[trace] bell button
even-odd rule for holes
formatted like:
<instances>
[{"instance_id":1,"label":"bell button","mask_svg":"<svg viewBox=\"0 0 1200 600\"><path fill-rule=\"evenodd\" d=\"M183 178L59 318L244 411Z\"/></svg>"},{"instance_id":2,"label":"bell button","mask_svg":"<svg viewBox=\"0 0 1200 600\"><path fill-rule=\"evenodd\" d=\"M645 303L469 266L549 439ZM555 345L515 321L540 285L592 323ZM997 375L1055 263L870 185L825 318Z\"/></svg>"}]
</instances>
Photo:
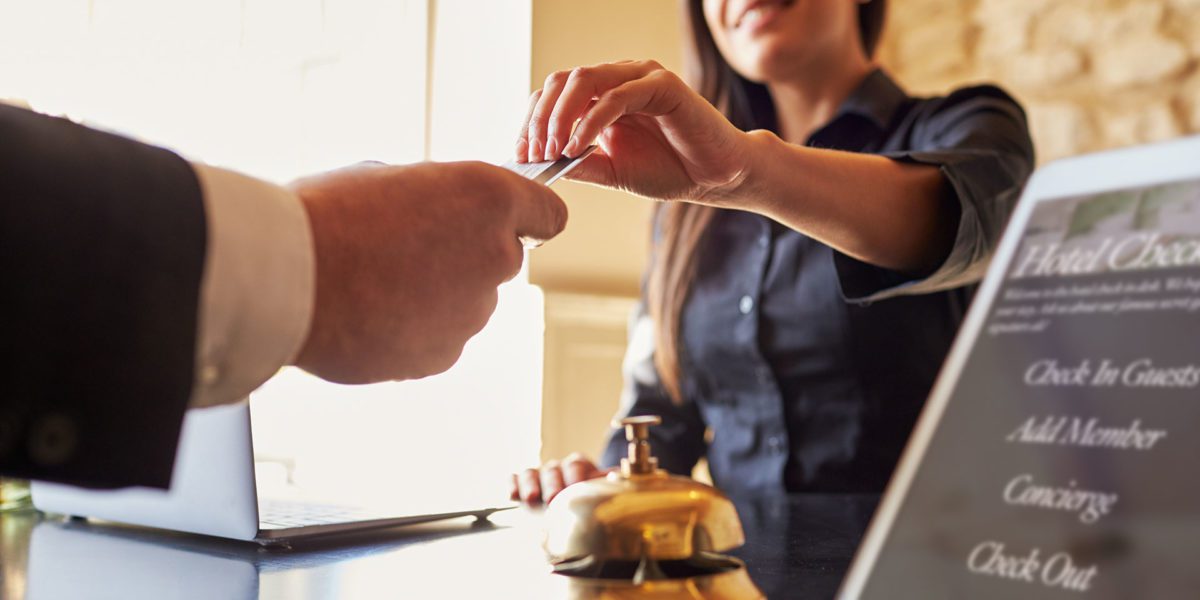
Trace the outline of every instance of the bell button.
<instances>
[{"instance_id":1,"label":"bell button","mask_svg":"<svg viewBox=\"0 0 1200 600\"><path fill-rule=\"evenodd\" d=\"M621 471L627 477L633 474L653 474L657 469L658 460L651 455L651 447L649 441L649 430L651 426L658 425L662 422L661 417L654 415L644 415L624 418L612 424L616 427L624 427L627 441L627 447L628 457L621 460Z\"/></svg>"},{"instance_id":2,"label":"bell button","mask_svg":"<svg viewBox=\"0 0 1200 600\"><path fill-rule=\"evenodd\" d=\"M738 307L740 312L745 315L750 313L753 309L754 305L754 299L749 295L744 295L740 299Z\"/></svg>"}]
</instances>

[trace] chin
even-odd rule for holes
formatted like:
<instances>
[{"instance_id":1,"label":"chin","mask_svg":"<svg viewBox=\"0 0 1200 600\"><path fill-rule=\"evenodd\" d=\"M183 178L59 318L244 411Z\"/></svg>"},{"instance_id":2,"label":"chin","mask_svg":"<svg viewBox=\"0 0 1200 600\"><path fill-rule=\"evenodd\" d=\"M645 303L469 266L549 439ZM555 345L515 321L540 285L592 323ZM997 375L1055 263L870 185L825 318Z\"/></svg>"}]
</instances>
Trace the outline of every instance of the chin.
<instances>
[{"instance_id":1,"label":"chin","mask_svg":"<svg viewBox=\"0 0 1200 600\"><path fill-rule=\"evenodd\" d=\"M746 52L743 60L739 60L733 67L743 77L755 83L768 83L785 79L795 74L798 68L802 68L804 61L802 55L798 56L796 52L779 44L760 44L751 51Z\"/></svg>"}]
</instances>

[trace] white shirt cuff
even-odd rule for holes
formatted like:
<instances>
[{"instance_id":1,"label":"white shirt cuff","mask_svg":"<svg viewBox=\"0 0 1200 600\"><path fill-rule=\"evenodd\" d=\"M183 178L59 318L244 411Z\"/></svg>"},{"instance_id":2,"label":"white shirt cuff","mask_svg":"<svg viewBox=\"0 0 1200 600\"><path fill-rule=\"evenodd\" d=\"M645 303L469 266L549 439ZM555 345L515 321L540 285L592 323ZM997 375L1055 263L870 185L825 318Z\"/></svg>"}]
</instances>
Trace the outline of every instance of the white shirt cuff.
<instances>
[{"instance_id":1,"label":"white shirt cuff","mask_svg":"<svg viewBox=\"0 0 1200 600\"><path fill-rule=\"evenodd\" d=\"M190 404L193 408L238 402L294 359L306 337L313 309L315 271L312 239L305 210L297 197L284 188L240 174L193 162L203 193L207 218L208 242L201 290L194 384Z\"/></svg>"}]
</instances>

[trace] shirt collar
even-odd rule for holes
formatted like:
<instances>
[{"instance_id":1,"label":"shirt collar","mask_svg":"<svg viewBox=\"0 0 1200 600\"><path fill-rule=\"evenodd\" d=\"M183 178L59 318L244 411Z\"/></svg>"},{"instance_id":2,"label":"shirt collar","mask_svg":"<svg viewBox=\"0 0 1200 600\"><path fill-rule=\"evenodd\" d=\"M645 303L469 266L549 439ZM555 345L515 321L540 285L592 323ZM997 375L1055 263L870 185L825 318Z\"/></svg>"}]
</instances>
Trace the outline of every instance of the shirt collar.
<instances>
[{"instance_id":1,"label":"shirt collar","mask_svg":"<svg viewBox=\"0 0 1200 600\"><path fill-rule=\"evenodd\" d=\"M909 97L905 91L890 77L882 69L877 67L865 77L859 85L843 102L835 115L834 119L847 114L853 114L865 117L884 130L891 122L896 112Z\"/></svg>"}]
</instances>

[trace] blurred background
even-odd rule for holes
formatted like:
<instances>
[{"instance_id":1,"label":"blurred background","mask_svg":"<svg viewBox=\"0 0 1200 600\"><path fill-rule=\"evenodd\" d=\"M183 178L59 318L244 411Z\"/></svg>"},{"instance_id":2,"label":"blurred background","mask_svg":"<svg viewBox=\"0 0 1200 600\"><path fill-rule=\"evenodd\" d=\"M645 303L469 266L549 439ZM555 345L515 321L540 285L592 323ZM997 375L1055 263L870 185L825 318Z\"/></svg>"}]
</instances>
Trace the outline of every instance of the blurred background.
<instances>
[{"instance_id":1,"label":"blurred background","mask_svg":"<svg viewBox=\"0 0 1200 600\"><path fill-rule=\"evenodd\" d=\"M509 158L528 95L552 71L604 61L652 57L676 72L682 69L682 37L677 0L0 0L0 98L170 147L194 158L282 183L308 172L365 160L396 162L467 159L501 162ZM526 273L504 288L500 307L488 328L470 343L461 363L445 375L414 382L357 387L334 386L287 368L253 396L256 444L266 487L288 478L320 495L384 500L420 489L422 494L502 494L509 471L576 450L597 454L617 405L628 317L636 302L647 251L650 202L565 181L555 186L571 207L571 224L561 237L531 254ZM1200 131L1200 0L889 0L889 17L879 60L913 94L936 94L971 82L996 81L1015 95L1028 109L1040 163L1079 153L1165 139Z\"/></svg>"},{"instance_id":2,"label":"blurred background","mask_svg":"<svg viewBox=\"0 0 1200 600\"><path fill-rule=\"evenodd\" d=\"M1162 140L1200 131L1200 0L890 0L890 14L881 59L913 93L938 93L963 82L996 81L1015 94L1028 111L1040 163L1075 154Z\"/></svg>"}]
</instances>

